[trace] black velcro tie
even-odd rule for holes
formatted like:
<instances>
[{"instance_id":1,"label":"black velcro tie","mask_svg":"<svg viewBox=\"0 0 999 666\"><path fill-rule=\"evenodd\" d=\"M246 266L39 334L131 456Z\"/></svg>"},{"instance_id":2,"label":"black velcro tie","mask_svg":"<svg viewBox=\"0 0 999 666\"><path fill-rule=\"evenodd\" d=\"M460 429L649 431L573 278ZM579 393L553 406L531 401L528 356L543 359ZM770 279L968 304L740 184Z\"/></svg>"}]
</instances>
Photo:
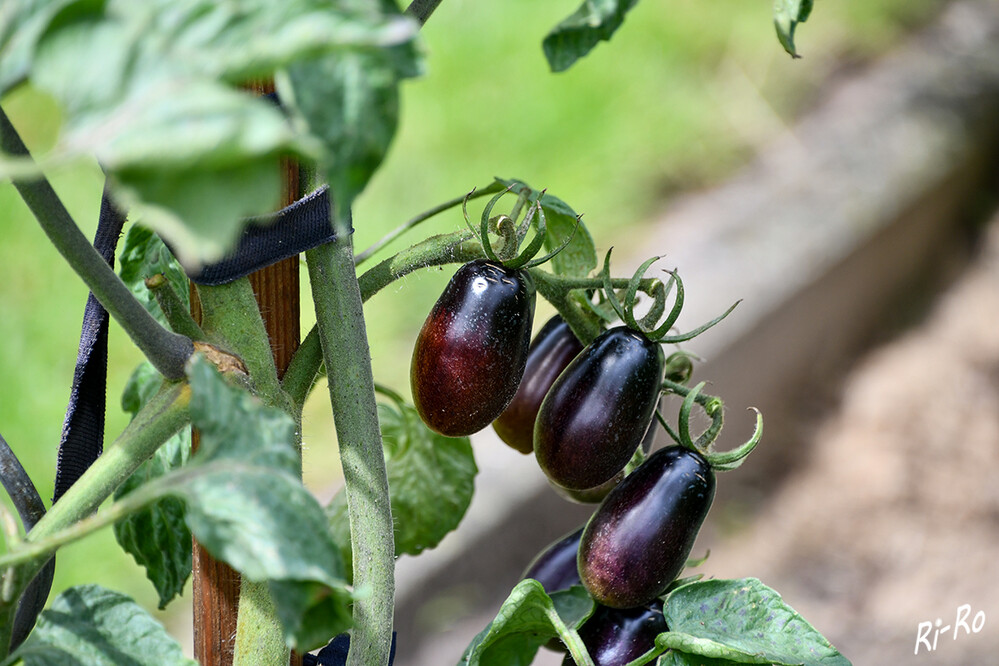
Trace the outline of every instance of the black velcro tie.
<instances>
[{"instance_id":1,"label":"black velcro tie","mask_svg":"<svg viewBox=\"0 0 999 666\"><path fill-rule=\"evenodd\" d=\"M197 273L188 273L189 278L197 284L213 286L231 282L279 261L337 239L330 221L330 200L328 187L324 186L274 214L250 218L235 249L219 262L205 266Z\"/></svg>"},{"instance_id":2,"label":"black velcro tie","mask_svg":"<svg viewBox=\"0 0 999 666\"><path fill-rule=\"evenodd\" d=\"M103 449L106 397L108 314L91 292L86 303L76 366L59 449L53 502L57 501L100 455ZM112 201L105 186L94 245L103 258L113 267L115 251L126 217Z\"/></svg>"}]
</instances>

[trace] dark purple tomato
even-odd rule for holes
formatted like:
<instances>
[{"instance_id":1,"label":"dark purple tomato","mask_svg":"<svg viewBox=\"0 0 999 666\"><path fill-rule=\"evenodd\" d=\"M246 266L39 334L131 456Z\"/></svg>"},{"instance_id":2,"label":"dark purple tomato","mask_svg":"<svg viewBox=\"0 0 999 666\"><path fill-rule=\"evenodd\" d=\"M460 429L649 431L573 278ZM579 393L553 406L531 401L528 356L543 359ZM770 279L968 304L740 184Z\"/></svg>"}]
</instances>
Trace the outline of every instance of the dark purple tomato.
<instances>
[{"instance_id":1,"label":"dark purple tomato","mask_svg":"<svg viewBox=\"0 0 999 666\"><path fill-rule=\"evenodd\" d=\"M501 439L511 447L524 454L533 453L533 440L535 420L542 401L557 377L583 347L568 325L560 316L556 315L544 325L532 342L527 358L525 371L518 390L513 399L503 412L493 423L493 427Z\"/></svg>"},{"instance_id":2,"label":"dark purple tomato","mask_svg":"<svg viewBox=\"0 0 999 666\"><path fill-rule=\"evenodd\" d=\"M655 637L668 630L662 610L662 601L656 600L647 606L629 609L616 609L598 605L593 614L580 628L578 632L596 666L624 666L655 647ZM562 666L574 666L571 657L567 656Z\"/></svg>"},{"instance_id":3,"label":"dark purple tomato","mask_svg":"<svg viewBox=\"0 0 999 666\"><path fill-rule=\"evenodd\" d=\"M534 290L528 274L485 260L468 262L457 271L434 306L420 332L414 348L411 370L411 386L415 405L424 423L438 433L453 437L469 435L484 428L503 411L515 395L524 371L529 347L535 301Z\"/></svg>"},{"instance_id":4,"label":"dark purple tomato","mask_svg":"<svg viewBox=\"0 0 999 666\"><path fill-rule=\"evenodd\" d=\"M535 556L522 575L522 579L532 578L541 583L547 593L568 589L574 585L581 585L577 564L577 555L578 547L585 525L552 543Z\"/></svg>"},{"instance_id":5,"label":"dark purple tomato","mask_svg":"<svg viewBox=\"0 0 999 666\"><path fill-rule=\"evenodd\" d=\"M616 608L630 608L645 605L662 594L682 570L713 499L715 488L715 478L709 464L700 454L678 446L658 450L609 494L588 521L579 546L578 563L580 577L587 590L598 603Z\"/></svg>"},{"instance_id":6,"label":"dark purple tomato","mask_svg":"<svg viewBox=\"0 0 999 666\"><path fill-rule=\"evenodd\" d=\"M637 331L626 327L616 327L602 333L571 362L555 381L542 403L535 423L534 448L539 465L553 483L569 490L582 490L594 488L608 481L623 469L641 442L649 426L660 395L665 360L661 346Z\"/></svg>"}]
</instances>

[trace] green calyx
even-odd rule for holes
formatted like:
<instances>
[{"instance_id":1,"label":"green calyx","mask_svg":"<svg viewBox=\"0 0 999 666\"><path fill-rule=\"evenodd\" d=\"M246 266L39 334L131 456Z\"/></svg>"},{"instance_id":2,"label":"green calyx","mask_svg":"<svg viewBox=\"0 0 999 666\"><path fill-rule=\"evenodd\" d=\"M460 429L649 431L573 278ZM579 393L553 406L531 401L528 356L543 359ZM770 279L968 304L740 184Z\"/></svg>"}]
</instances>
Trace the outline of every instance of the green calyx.
<instances>
[{"instance_id":1,"label":"green calyx","mask_svg":"<svg viewBox=\"0 0 999 666\"><path fill-rule=\"evenodd\" d=\"M670 277L666 284L655 278L653 288L643 288L645 272L661 257L652 257L641 264L630 280L622 296L614 289L610 272L610 258L613 248L607 252L601 274L606 300L626 326L641 332L652 341L662 343L677 343L692 339L709 329L724 319L738 305L738 301L719 316L704 324L685 333L670 335L669 331L673 328L682 310L685 296L683 282L676 270L669 271ZM640 289L653 298L653 303L648 313L640 319L634 315ZM659 322L666 309L666 300L675 285L676 291L672 307L666 318Z\"/></svg>"},{"instance_id":2,"label":"green calyx","mask_svg":"<svg viewBox=\"0 0 999 666\"><path fill-rule=\"evenodd\" d=\"M484 254L489 260L499 263L509 269L532 268L548 261L564 249L574 237L574 232L557 248L540 258L536 257L544 245L547 229L544 210L541 203L544 190L538 195L536 203L530 203L530 190L525 189L521 191L514 206L509 215L503 214L492 216L493 209L502 196L513 190L517 184L512 184L493 196L483 209L478 228L472 223L467 210L467 201L474 195L475 189L466 196L462 206L463 216L469 229L480 238ZM535 232L529 243L521 251L521 247L532 227ZM489 236L497 236L502 241L497 250ZM527 210L523 220L518 223L518 219L526 204Z\"/></svg>"},{"instance_id":3,"label":"green calyx","mask_svg":"<svg viewBox=\"0 0 999 666\"><path fill-rule=\"evenodd\" d=\"M664 390L684 397L679 413L677 433L667 429L680 445L702 455L714 471L730 471L739 467L760 442L763 430L763 415L756 409L751 407L756 413L756 425L752 436L744 443L730 451L720 452L713 451L713 445L722 428L724 419L724 403L720 398L702 393L705 382L702 382L690 389L682 384L666 379L663 383ZM711 420L710 424L696 439L691 432L690 416L695 404L701 407L704 412Z\"/></svg>"}]
</instances>

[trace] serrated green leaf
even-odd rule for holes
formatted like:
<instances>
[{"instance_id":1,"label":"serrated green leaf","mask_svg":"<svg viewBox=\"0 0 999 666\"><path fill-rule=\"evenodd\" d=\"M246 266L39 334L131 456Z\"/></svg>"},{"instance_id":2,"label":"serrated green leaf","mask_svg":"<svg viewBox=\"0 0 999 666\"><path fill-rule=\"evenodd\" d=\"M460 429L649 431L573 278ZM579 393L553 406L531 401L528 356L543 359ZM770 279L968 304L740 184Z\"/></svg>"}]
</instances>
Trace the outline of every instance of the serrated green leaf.
<instances>
[{"instance_id":1,"label":"serrated green leaf","mask_svg":"<svg viewBox=\"0 0 999 666\"><path fill-rule=\"evenodd\" d=\"M140 512L131 515L114 525L114 534L119 545L145 569L159 596L159 608L163 609L175 597L181 594L192 569L191 533L185 522L185 507L181 501L173 497L164 497ZM189 457L191 445L190 430L185 428L159 448L154 456L141 465L115 492L116 500L134 491L147 483L183 466Z\"/></svg>"},{"instance_id":2,"label":"serrated green leaf","mask_svg":"<svg viewBox=\"0 0 999 666\"><path fill-rule=\"evenodd\" d=\"M251 581L268 581L289 644L312 648L318 635L325 639L344 630L351 596L343 582L343 565L328 530L324 511L299 480L293 419L277 409L266 407L245 391L228 385L209 362L196 354L187 368L191 389L191 419L200 432L199 449L186 466L154 482L163 492L185 500L186 521L192 533L214 558L227 562Z\"/></svg>"},{"instance_id":3,"label":"serrated green leaf","mask_svg":"<svg viewBox=\"0 0 999 666\"><path fill-rule=\"evenodd\" d=\"M125 518L114 525L114 534L119 545L143 567L158 593L160 609L164 608L174 597L180 595L191 572L191 534L184 520L184 505L175 497L164 497L146 508ZM191 444L190 430L186 428L168 440L115 491L116 500L183 466L190 454ZM149 362L144 361L133 371L122 394L122 407L134 417L162 385L162 377Z\"/></svg>"},{"instance_id":4,"label":"serrated green leaf","mask_svg":"<svg viewBox=\"0 0 999 666\"><path fill-rule=\"evenodd\" d=\"M145 279L158 274L164 274L169 285L185 305L189 307L189 283L186 275L174 256L158 236L146 227L132 224L125 237L123 247L119 254L119 274L132 293L155 318L166 326L167 321L156 299L144 283ZM134 414L138 409L126 409Z\"/></svg>"},{"instance_id":5,"label":"serrated green leaf","mask_svg":"<svg viewBox=\"0 0 999 666\"><path fill-rule=\"evenodd\" d=\"M12 664L21 660L25 666L187 666L196 666L196 662L184 657L179 643L168 635L164 627L127 596L95 585L86 585L68 589L54 599L49 609L43 611L36 626L25 642L4 664Z\"/></svg>"},{"instance_id":6,"label":"serrated green leaf","mask_svg":"<svg viewBox=\"0 0 999 666\"><path fill-rule=\"evenodd\" d=\"M669 650L661 655L656 663L655 661L656 666L737 666L740 662L733 661L725 659L714 659L698 655L694 655L673 650Z\"/></svg>"},{"instance_id":7,"label":"serrated green leaf","mask_svg":"<svg viewBox=\"0 0 999 666\"><path fill-rule=\"evenodd\" d=\"M560 72L569 68L579 59L586 55L601 41L608 41L623 22L627 12L635 6L638 0L585 0L576 11L553 28L543 41L543 49L552 72Z\"/></svg>"},{"instance_id":8,"label":"serrated green leaf","mask_svg":"<svg viewBox=\"0 0 999 666\"><path fill-rule=\"evenodd\" d=\"M477 469L469 437L454 438L442 436L428 429L412 406L379 404L379 420L385 453L395 540L396 555L419 555L423 550L436 547L447 534L457 528L471 501ZM350 558L350 542L345 494L341 491L332 500L327 510L331 527L349 570Z\"/></svg>"},{"instance_id":9,"label":"serrated green leaf","mask_svg":"<svg viewBox=\"0 0 999 666\"><path fill-rule=\"evenodd\" d=\"M807 20L813 8L814 0L774 0L774 23L778 39L786 51L793 57L800 57L794 43L794 36L797 25Z\"/></svg>"},{"instance_id":10,"label":"serrated green leaf","mask_svg":"<svg viewBox=\"0 0 999 666\"><path fill-rule=\"evenodd\" d=\"M552 598L547 595L539 581L527 579L520 582L513 590L500 609L495 619L475 637L464 653L458 666L529 666L541 645L556 636L565 640L569 629L574 630L593 612L593 602L580 585L556 594L559 599L558 607L568 614L567 618L561 617Z\"/></svg>"},{"instance_id":11,"label":"serrated green leaf","mask_svg":"<svg viewBox=\"0 0 999 666\"><path fill-rule=\"evenodd\" d=\"M518 194L527 189L530 202L536 203L540 195L546 221L545 247L550 252L560 247L571 238L568 244L550 260L551 269L557 274L569 276L586 276L597 267L597 256L595 246L591 235L581 220L577 221L578 215L566 202L548 193L542 194L522 181L515 179L497 179L496 180L506 186L514 185L513 191Z\"/></svg>"},{"instance_id":12,"label":"serrated green leaf","mask_svg":"<svg viewBox=\"0 0 999 666\"><path fill-rule=\"evenodd\" d=\"M817 631L792 608L785 603L779 594L755 578L733 580L713 580L699 581L678 588L665 597L664 614L670 631L657 636L657 645L716 659L727 659L741 663L792 664L808 664L812 666L849 666L850 662L844 657Z\"/></svg>"}]
</instances>

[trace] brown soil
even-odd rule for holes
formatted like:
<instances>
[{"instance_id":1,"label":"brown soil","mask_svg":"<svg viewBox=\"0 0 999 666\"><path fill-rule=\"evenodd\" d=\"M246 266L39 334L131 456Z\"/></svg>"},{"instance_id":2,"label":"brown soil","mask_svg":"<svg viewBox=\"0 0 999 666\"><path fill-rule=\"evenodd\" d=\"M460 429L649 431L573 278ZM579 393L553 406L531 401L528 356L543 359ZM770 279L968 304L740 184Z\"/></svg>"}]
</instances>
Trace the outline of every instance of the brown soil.
<instances>
[{"instance_id":1,"label":"brown soil","mask_svg":"<svg viewBox=\"0 0 999 666\"><path fill-rule=\"evenodd\" d=\"M922 323L866 355L846 377L838 410L816 427L807 462L788 479L746 530L715 546L703 573L720 578L754 576L773 586L857 665L932 664L979 666L999 663L999 216L984 233L980 255L958 281L944 293ZM977 633L954 628L959 608L968 604L967 627L981 610L985 617ZM927 650L937 628L923 629L928 643L916 644L921 622L938 622L942 628L934 651Z\"/></svg>"}]
</instances>

